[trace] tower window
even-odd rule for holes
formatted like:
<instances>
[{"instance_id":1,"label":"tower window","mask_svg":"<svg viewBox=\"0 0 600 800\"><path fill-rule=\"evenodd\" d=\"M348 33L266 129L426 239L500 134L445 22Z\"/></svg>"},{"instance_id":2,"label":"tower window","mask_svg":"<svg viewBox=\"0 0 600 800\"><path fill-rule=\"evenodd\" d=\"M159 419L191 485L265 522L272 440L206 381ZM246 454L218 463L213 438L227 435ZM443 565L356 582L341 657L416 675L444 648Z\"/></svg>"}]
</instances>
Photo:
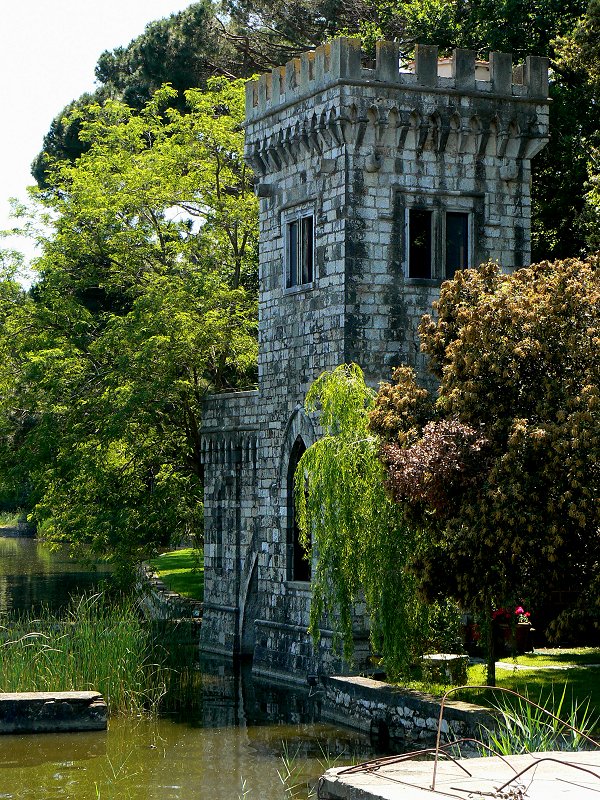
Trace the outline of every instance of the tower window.
<instances>
[{"instance_id":1,"label":"tower window","mask_svg":"<svg viewBox=\"0 0 600 800\"><path fill-rule=\"evenodd\" d=\"M408 223L408 239L409 243L408 250L409 254L408 261L408 277L413 278L430 279L432 275L432 210L410 209Z\"/></svg>"},{"instance_id":2,"label":"tower window","mask_svg":"<svg viewBox=\"0 0 600 800\"><path fill-rule=\"evenodd\" d=\"M453 278L457 270L465 269L472 263L472 240L473 232L471 211L447 210L438 205L430 208L406 208L405 229L406 244L405 257L406 277L410 279L440 281Z\"/></svg>"},{"instance_id":3,"label":"tower window","mask_svg":"<svg viewBox=\"0 0 600 800\"><path fill-rule=\"evenodd\" d=\"M287 271L286 282L287 289L313 283L314 259L314 219L312 214L304 216L300 216L289 221L286 228Z\"/></svg>"},{"instance_id":4,"label":"tower window","mask_svg":"<svg viewBox=\"0 0 600 800\"><path fill-rule=\"evenodd\" d=\"M457 270L467 269L469 262L469 214L461 212L447 212L445 219L446 223L445 240L445 278L452 278Z\"/></svg>"}]
</instances>

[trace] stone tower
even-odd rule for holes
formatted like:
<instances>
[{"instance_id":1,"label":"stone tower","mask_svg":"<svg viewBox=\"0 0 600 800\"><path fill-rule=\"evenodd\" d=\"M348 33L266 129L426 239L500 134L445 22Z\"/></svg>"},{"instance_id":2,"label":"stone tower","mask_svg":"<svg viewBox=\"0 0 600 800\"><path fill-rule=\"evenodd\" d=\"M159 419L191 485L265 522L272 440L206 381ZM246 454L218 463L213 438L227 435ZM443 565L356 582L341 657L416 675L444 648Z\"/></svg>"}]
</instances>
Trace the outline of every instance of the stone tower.
<instances>
[{"instance_id":1,"label":"stone tower","mask_svg":"<svg viewBox=\"0 0 600 800\"><path fill-rule=\"evenodd\" d=\"M307 389L319 374L344 362L357 361L373 384L390 376L392 366L406 362L422 370L416 330L421 315L429 310L443 280L459 269L493 259L509 271L530 261L530 160L546 144L548 133L548 60L534 57L513 69L511 55L491 52L489 62L477 62L472 51L457 50L451 59L438 60L437 47L417 46L415 62L401 69L397 44L379 42L375 67L365 67L359 40L339 38L247 84L246 157L256 174L260 213L259 391L212 396L206 403L203 430L206 530L205 564L206 578L202 648L224 654L253 653L255 671L304 681L308 671L342 669L331 647L332 633L325 630L319 652L314 652L306 633L310 600L310 567L300 553L293 513L292 475L299 456L319 435L318 427L301 409ZM357 645L366 656L365 635L357 626Z\"/></svg>"}]
</instances>

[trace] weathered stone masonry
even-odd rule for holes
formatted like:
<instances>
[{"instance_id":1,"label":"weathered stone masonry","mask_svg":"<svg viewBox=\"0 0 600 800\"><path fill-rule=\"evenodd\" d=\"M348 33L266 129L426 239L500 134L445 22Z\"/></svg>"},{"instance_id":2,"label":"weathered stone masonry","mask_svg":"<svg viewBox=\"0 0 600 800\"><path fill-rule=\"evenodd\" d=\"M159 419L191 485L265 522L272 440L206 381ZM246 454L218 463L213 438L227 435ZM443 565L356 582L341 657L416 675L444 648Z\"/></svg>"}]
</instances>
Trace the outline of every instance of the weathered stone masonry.
<instances>
[{"instance_id":1,"label":"weathered stone masonry","mask_svg":"<svg viewBox=\"0 0 600 800\"><path fill-rule=\"evenodd\" d=\"M458 268L496 258L506 270L525 265L530 259L530 161L548 140L548 60L528 57L525 65L513 69L511 55L492 52L489 62L476 62L472 51L456 50L452 59L438 61L437 47L417 47L415 64L401 71L397 44L379 42L375 68L365 68L358 40L340 38L247 84L246 156L257 177L260 221L259 391L209 397L204 413L203 444L206 487L206 590L202 648L229 655L253 652L255 670L305 680L306 672L340 670L327 631L317 654L306 635L311 584L294 576L294 528L290 497L290 462L320 434L317 425L301 410L306 391L319 372L349 361L359 362L372 384L389 377L392 366L406 362L422 370L416 330L421 315L430 309L442 280ZM358 660L367 656L365 633L357 619Z\"/></svg>"}]
</instances>

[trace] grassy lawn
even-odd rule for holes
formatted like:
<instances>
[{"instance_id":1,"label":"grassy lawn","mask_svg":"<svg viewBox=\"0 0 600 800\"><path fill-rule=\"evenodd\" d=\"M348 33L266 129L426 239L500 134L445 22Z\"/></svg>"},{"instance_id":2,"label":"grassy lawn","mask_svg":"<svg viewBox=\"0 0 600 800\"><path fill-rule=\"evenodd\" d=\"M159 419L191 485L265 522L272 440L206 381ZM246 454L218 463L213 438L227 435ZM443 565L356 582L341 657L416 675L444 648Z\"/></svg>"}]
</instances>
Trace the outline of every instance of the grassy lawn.
<instances>
[{"instance_id":1,"label":"grassy lawn","mask_svg":"<svg viewBox=\"0 0 600 800\"><path fill-rule=\"evenodd\" d=\"M600 648L586 647L588 648L574 648L570 649L558 648L547 648L531 653L526 654L519 656L515 659L510 657L501 659L502 663L515 664L525 666L546 666L551 665L556 666L596 664L600 665Z\"/></svg>"},{"instance_id":2,"label":"grassy lawn","mask_svg":"<svg viewBox=\"0 0 600 800\"><path fill-rule=\"evenodd\" d=\"M193 548L187 548L161 554L157 558L150 560L150 564L157 573L169 590L190 598L203 600L204 576L203 552Z\"/></svg>"},{"instance_id":3,"label":"grassy lawn","mask_svg":"<svg viewBox=\"0 0 600 800\"><path fill-rule=\"evenodd\" d=\"M600 652L600 648L576 648L572 649L545 650L521 656L516 659L502 659L504 663L528 667L536 667L536 669L505 670L496 667L496 685L520 692L538 703L540 696L544 705L554 692L555 702L559 701L566 685L565 705L568 709L573 704L585 703L589 697L590 703L590 710L594 718L600 718L600 665ZM483 691L475 690L463 693L462 698L474 702L488 702L494 697L491 690ZM469 668L469 684L485 684L485 665L474 665ZM595 729L597 735L600 730L600 722L596 722ZM551 669L554 667L570 665L568 669Z\"/></svg>"},{"instance_id":4,"label":"grassy lawn","mask_svg":"<svg viewBox=\"0 0 600 800\"><path fill-rule=\"evenodd\" d=\"M600 648L574 648L570 649L546 649L514 658L501 659L508 666L530 667L532 669L496 669L496 681L498 686L516 691L534 701L548 706L557 705L566 686L563 714L575 705L590 701L590 714L595 719L594 732L596 737L600 736L600 665ZM483 705L494 704L494 693L492 689L480 690L460 690L449 697ZM440 696L451 687L419 681L407 681L398 685ZM469 667L468 680L469 685L486 685L485 665L477 664ZM554 695L554 703L548 702ZM568 669L555 669L568 666ZM501 697L499 691L495 697Z\"/></svg>"}]
</instances>

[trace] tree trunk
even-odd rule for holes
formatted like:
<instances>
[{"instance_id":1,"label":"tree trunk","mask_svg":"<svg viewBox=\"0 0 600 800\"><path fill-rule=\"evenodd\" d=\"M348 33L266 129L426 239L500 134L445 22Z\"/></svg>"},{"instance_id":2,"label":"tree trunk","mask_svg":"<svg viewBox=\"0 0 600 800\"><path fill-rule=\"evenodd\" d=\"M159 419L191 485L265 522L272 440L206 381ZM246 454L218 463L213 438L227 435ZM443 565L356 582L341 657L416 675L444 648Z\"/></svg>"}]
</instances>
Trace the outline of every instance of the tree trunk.
<instances>
[{"instance_id":1,"label":"tree trunk","mask_svg":"<svg viewBox=\"0 0 600 800\"><path fill-rule=\"evenodd\" d=\"M496 659L496 640L494 628L494 624L491 613L489 610L487 612L488 616L486 636L486 645L487 669L486 682L488 686L496 686L496 671L495 667Z\"/></svg>"}]
</instances>

